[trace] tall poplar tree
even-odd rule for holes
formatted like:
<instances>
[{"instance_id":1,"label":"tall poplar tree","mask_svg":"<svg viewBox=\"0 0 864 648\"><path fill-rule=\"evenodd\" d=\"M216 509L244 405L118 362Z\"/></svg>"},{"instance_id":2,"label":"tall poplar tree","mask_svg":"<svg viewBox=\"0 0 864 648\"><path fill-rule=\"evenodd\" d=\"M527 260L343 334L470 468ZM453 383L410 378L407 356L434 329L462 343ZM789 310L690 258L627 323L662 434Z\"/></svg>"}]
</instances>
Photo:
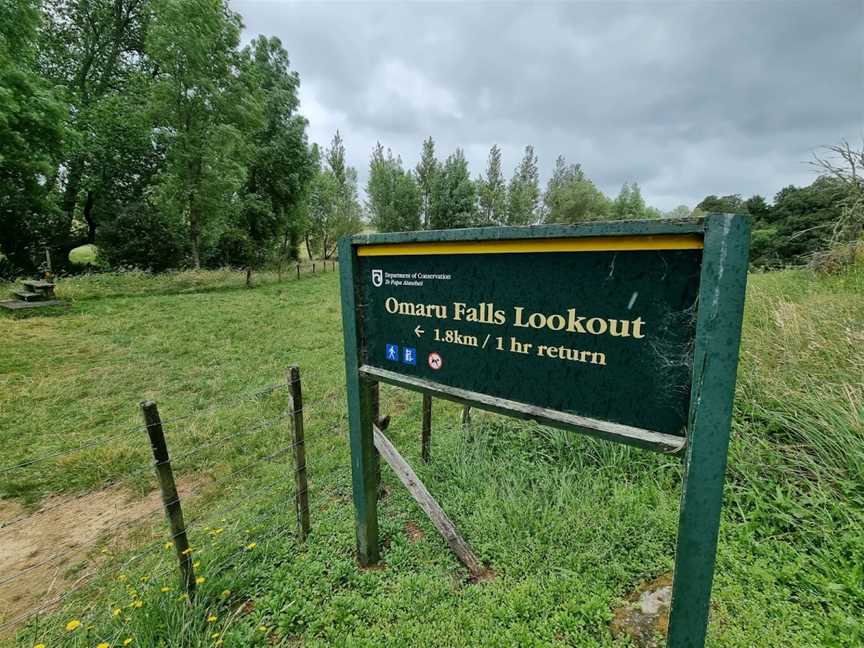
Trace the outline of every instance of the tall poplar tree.
<instances>
[{"instance_id":1,"label":"tall poplar tree","mask_svg":"<svg viewBox=\"0 0 864 648\"><path fill-rule=\"evenodd\" d=\"M449 156L440 170L436 175L431 198L431 209L429 227L433 229L448 229L469 227L474 225L476 221L476 194L475 185L470 176L467 162L461 149L457 149L455 153Z\"/></svg>"},{"instance_id":2,"label":"tall poplar tree","mask_svg":"<svg viewBox=\"0 0 864 648\"><path fill-rule=\"evenodd\" d=\"M442 168L435 155L435 146L433 138L430 135L423 143L422 151L420 160L417 165L415 171L421 198L421 214L422 226L428 229L430 225L431 207L432 195L436 177Z\"/></svg>"},{"instance_id":3,"label":"tall poplar tree","mask_svg":"<svg viewBox=\"0 0 864 648\"><path fill-rule=\"evenodd\" d=\"M372 153L366 192L369 211L372 225L380 232L393 231L408 231L420 229L421 193L412 173L403 169L401 158L395 157L388 148L386 156L382 145L378 143Z\"/></svg>"},{"instance_id":4,"label":"tall poplar tree","mask_svg":"<svg viewBox=\"0 0 864 648\"><path fill-rule=\"evenodd\" d=\"M527 145L521 163L516 168L508 188L507 224L512 225L527 225L539 221L540 192L538 160L534 152L533 146Z\"/></svg>"},{"instance_id":5,"label":"tall poplar tree","mask_svg":"<svg viewBox=\"0 0 864 648\"><path fill-rule=\"evenodd\" d=\"M478 224L483 226L504 224L507 220L507 189L502 171L501 150L496 144L490 149L485 176L479 178L477 183L479 204L478 219Z\"/></svg>"}]
</instances>

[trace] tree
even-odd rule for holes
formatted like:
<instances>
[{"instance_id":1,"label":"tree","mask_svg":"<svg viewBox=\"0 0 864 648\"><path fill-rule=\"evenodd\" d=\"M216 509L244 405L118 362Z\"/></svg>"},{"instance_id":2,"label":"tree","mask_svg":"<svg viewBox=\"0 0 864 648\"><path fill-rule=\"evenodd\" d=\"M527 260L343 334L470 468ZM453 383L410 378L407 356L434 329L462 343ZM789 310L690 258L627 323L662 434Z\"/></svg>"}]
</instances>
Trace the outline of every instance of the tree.
<instances>
[{"instance_id":1,"label":"tree","mask_svg":"<svg viewBox=\"0 0 864 648\"><path fill-rule=\"evenodd\" d=\"M300 233L300 206L316 169L317 162L312 156L306 136L307 121L297 112L299 76L290 69L289 56L278 39L260 36L244 49L242 71L246 92L256 96L263 110L262 122L253 122L254 129L246 136L252 153L248 160L242 205L229 238L234 242L235 256L241 256L247 271L247 284L251 283L251 270L261 265L273 250L278 239L282 241L283 254L289 249L296 260Z\"/></svg>"},{"instance_id":2,"label":"tree","mask_svg":"<svg viewBox=\"0 0 864 648\"><path fill-rule=\"evenodd\" d=\"M856 241L864 237L864 174L864 141L857 150L844 140L840 144L826 147L825 153L814 155L813 164L824 176L833 179L845 194L840 200L840 214L833 226L832 239L834 243L844 243Z\"/></svg>"},{"instance_id":3,"label":"tree","mask_svg":"<svg viewBox=\"0 0 864 648\"><path fill-rule=\"evenodd\" d=\"M709 195L698 204L695 209L702 213L714 212L725 213L746 213L746 206L740 194L733 194L717 198L717 195Z\"/></svg>"},{"instance_id":4,"label":"tree","mask_svg":"<svg viewBox=\"0 0 864 648\"><path fill-rule=\"evenodd\" d=\"M440 170L440 165L435 156L435 146L434 141L430 135L423 143L421 158L415 169L417 181L421 197L421 216L423 228L428 229L430 224L432 193L434 188L436 178Z\"/></svg>"},{"instance_id":5,"label":"tree","mask_svg":"<svg viewBox=\"0 0 864 648\"><path fill-rule=\"evenodd\" d=\"M539 218L540 195L538 162L533 146L529 145L525 149L524 155L520 163L515 170L508 189L508 198L507 221L508 225L525 225L535 223Z\"/></svg>"},{"instance_id":6,"label":"tree","mask_svg":"<svg viewBox=\"0 0 864 648\"><path fill-rule=\"evenodd\" d=\"M637 183L629 184L625 182L613 204L612 209L612 214L614 218L622 220L629 219L639 219L644 218L648 215L645 202L641 195L641 191Z\"/></svg>"},{"instance_id":7,"label":"tree","mask_svg":"<svg viewBox=\"0 0 864 648\"><path fill-rule=\"evenodd\" d=\"M67 230L79 216L84 221L88 241L95 239L98 206L112 203L102 192L117 194L127 181L152 163L152 146L138 146L148 133L146 125L142 133L131 134L132 127L146 122L131 114L137 107L151 77L148 58L144 47L151 3L146 0L48 0L45 10L46 22L40 38L40 65L45 76L62 88L68 107L69 128L76 134L66 147L61 177L63 187L61 205ZM123 201L138 199L135 191ZM135 159L134 153L150 159ZM118 136L117 130L123 130L123 136Z\"/></svg>"},{"instance_id":8,"label":"tree","mask_svg":"<svg viewBox=\"0 0 864 648\"><path fill-rule=\"evenodd\" d=\"M690 208L686 205L682 204L669 211L662 214L663 218L679 219L688 218L691 214Z\"/></svg>"},{"instance_id":9,"label":"tree","mask_svg":"<svg viewBox=\"0 0 864 648\"><path fill-rule=\"evenodd\" d=\"M35 246L52 238L58 216L51 198L66 133L63 125L65 110L46 80L41 78L36 67L35 35L39 21L38 3L33 0L20 0L0 5L0 147L0 268L0 274L12 275L21 270L30 271L34 268Z\"/></svg>"},{"instance_id":10,"label":"tree","mask_svg":"<svg viewBox=\"0 0 864 648\"><path fill-rule=\"evenodd\" d=\"M435 178L430 201L430 218L429 225L431 229L449 229L469 227L476 222L476 198L475 185L471 179L467 161L462 150L458 148L455 153L449 156Z\"/></svg>"},{"instance_id":11,"label":"tree","mask_svg":"<svg viewBox=\"0 0 864 648\"><path fill-rule=\"evenodd\" d=\"M237 76L240 21L223 0L156 0L153 21L148 34L148 50L158 71L153 94L153 110L168 152L166 168L160 173L157 204L185 224L194 267L200 268L204 243L217 240L232 212L240 208L237 197L245 181L250 155L244 133L260 127L263 107L239 85Z\"/></svg>"},{"instance_id":12,"label":"tree","mask_svg":"<svg viewBox=\"0 0 864 648\"><path fill-rule=\"evenodd\" d=\"M341 134L337 131L310 186L305 207L307 227L306 242L308 257L313 258L313 249L320 250L324 259L330 258L335 251L338 239L343 236L356 233L362 229L361 208L357 195L357 171L345 163L345 150L342 141ZM317 159L317 147L315 147L315 158Z\"/></svg>"},{"instance_id":13,"label":"tree","mask_svg":"<svg viewBox=\"0 0 864 648\"><path fill-rule=\"evenodd\" d=\"M477 178L477 190L479 202L478 223L483 226L504 224L507 220L507 189L502 171L501 150L496 144L490 149L485 177Z\"/></svg>"},{"instance_id":14,"label":"tree","mask_svg":"<svg viewBox=\"0 0 864 648\"><path fill-rule=\"evenodd\" d=\"M544 195L544 221L548 223L576 223L591 220L601 220L608 217L611 207L609 200L585 175L579 164L568 164L563 156L559 156L556 161L556 165Z\"/></svg>"},{"instance_id":15,"label":"tree","mask_svg":"<svg viewBox=\"0 0 864 648\"><path fill-rule=\"evenodd\" d=\"M401 159L393 156L389 148L385 157L383 146L379 142L370 157L370 171L367 186L368 206L372 224L379 232L394 231L408 231L421 229L421 193L414 176L403 169Z\"/></svg>"},{"instance_id":16,"label":"tree","mask_svg":"<svg viewBox=\"0 0 864 648\"><path fill-rule=\"evenodd\" d=\"M747 213L751 215L753 222L753 228L757 227L762 224L770 222L770 207L763 197L759 195L754 195L744 202L744 208Z\"/></svg>"}]
</instances>

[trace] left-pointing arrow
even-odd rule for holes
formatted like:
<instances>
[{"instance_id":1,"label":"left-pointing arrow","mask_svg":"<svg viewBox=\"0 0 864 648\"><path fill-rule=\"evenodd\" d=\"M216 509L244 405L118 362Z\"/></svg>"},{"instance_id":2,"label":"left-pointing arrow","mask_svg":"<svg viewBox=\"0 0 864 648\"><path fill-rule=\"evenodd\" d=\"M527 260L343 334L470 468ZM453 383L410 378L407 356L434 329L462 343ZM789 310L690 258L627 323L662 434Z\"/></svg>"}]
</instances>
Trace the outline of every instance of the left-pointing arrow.
<instances>
[{"instance_id":1,"label":"left-pointing arrow","mask_svg":"<svg viewBox=\"0 0 864 648\"><path fill-rule=\"evenodd\" d=\"M414 330L415 334L418 338L422 336L425 331L418 325Z\"/></svg>"}]
</instances>

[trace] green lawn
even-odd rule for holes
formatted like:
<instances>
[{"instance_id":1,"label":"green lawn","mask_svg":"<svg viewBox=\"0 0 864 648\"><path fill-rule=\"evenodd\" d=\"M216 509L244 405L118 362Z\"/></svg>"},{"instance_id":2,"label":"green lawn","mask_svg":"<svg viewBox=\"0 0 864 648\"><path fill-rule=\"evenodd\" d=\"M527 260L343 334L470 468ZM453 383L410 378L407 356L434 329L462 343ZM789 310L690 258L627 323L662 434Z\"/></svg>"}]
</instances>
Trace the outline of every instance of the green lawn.
<instances>
[{"instance_id":1,"label":"green lawn","mask_svg":"<svg viewBox=\"0 0 864 648\"><path fill-rule=\"evenodd\" d=\"M394 416L389 434L496 576L493 581L474 585L387 467L382 470L387 492L379 506L385 565L381 570L358 570L355 559L337 277L320 273L299 279L263 276L259 287L247 291L239 273L192 273L152 278L141 275L101 276L60 281L58 293L75 301L64 314L0 319L0 432L5 467L80 446L76 452L0 474L0 496L28 507L62 503L51 494L78 494L119 482L141 493L152 488L149 449L136 407L141 398L155 399L167 421L167 434L178 472L197 491L186 507L202 585L194 606L180 602L158 513L113 544L107 537L90 556L101 572L92 585L63 600L63 609L20 631L19 645L123 646L209 646L284 645L409 646L614 645L608 627L612 609L642 580L667 572L672 567L681 470L677 460L476 412L470 431L462 432L457 406L435 401L432 463L419 463L419 396L386 387L382 410ZM802 271L751 276L709 642L713 646L856 646L864 636L864 268L840 277L816 278ZM254 391L281 381L292 362L303 371L313 533L303 548L292 540L292 472L285 456L245 471L245 467L291 442L283 391L251 398ZM155 543L159 550L129 564L135 543ZM63 628L73 617L83 622L76 631Z\"/></svg>"}]
</instances>

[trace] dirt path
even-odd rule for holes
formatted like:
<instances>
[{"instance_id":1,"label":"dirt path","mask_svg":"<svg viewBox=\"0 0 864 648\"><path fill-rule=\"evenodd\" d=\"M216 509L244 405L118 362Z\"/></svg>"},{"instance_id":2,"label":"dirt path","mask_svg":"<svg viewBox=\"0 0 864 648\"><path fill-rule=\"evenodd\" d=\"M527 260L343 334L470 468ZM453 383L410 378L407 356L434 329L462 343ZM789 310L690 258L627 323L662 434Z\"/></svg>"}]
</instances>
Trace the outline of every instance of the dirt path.
<instances>
[{"instance_id":1,"label":"dirt path","mask_svg":"<svg viewBox=\"0 0 864 648\"><path fill-rule=\"evenodd\" d=\"M120 485L77 496L57 496L44 501L42 508L28 515L22 507L11 501L0 500L0 521L11 521L8 526L0 527L0 626L13 622L19 617L37 609L79 584L94 567L106 559L105 551L114 551L128 546L129 535L136 529L163 522L160 496L158 491L143 498L136 498ZM181 497L194 487L192 480L180 480L178 487ZM9 634L15 627L0 629L0 637Z\"/></svg>"}]
</instances>

